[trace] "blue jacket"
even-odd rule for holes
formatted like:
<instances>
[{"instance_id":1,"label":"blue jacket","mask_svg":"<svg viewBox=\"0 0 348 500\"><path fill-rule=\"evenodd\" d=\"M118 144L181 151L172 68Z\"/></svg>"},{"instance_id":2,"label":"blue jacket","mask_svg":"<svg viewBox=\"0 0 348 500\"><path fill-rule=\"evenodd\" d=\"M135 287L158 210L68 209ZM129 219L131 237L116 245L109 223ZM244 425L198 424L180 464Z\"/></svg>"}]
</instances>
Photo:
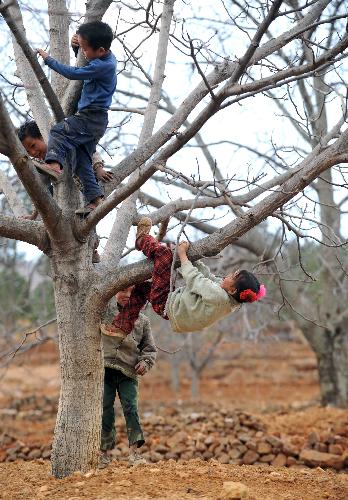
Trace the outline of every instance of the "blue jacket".
<instances>
[{"instance_id":1,"label":"blue jacket","mask_svg":"<svg viewBox=\"0 0 348 500\"><path fill-rule=\"evenodd\" d=\"M89 61L87 65L83 67L74 67L62 64L53 58L49 56L45 59L45 64L55 71L67 78L73 80L84 80L83 87L80 99L78 103L78 111L90 106L109 109L112 101L112 96L116 88L117 79L116 74L116 66L117 62L115 57L110 50L105 56Z\"/></svg>"}]
</instances>

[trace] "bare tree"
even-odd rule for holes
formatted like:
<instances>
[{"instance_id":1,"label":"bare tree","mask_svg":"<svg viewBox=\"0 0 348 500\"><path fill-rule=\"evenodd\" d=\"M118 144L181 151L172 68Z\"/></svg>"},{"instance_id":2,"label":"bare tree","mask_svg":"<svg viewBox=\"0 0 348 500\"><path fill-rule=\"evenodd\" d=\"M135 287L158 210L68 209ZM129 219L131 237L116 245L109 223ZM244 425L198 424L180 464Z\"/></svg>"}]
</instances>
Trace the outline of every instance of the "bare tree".
<instances>
[{"instance_id":1,"label":"bare tree","mask_svg":"<svg viewBox=\"0 0 348 500\"><path fill-rule=\"evenodd\" d=\"M236 188L228 176L209 175L205 178L169 164L170 160L211 120L220 112L247 98L310 76L329 67L336 67L348 44L348 36L333 35L329 47L319 47L311 62L300 56L284 67L278 67L275 61L280 51L286 51L295 42L298 46L298 54L303 55L306 49L304 34L331 22L330 17L322 17L331 0L319 0L294 8L288 8L279 0L269 3L269 9L242 45L239 56L233 60L229 55L220 56L213 51L204 51L204 61L200 60L202 46L183 30L179 39L180 16L173 17L174 0L164 0L162 13L157 11L160 5L150 1L144 11L145 21L131 23L127 29L135 33L158 37L158 46L153 72L149 82L151 90L145 106L143 126L138 146L115 165L112 189L102 204L85 220L76 220L75 211L79 202L78 192L67 169L54 188L54 198L45 188L18 140L4 98L0 102L0 152L9 158L19 178L40 215L41 220L35 222L21 219L15 215L0 215L0 235L34 244L50 257L54 287L60 350L61 390L52 455L52 469L55 476L63 477L77 470L86 471L96 465L99 447L103 364L99 328L100 317L109 299L120 289L151 277L152 263L147 261L125 264L122 258L130 228L140 219L137 201L140 188L156 173L178 182L194 195L188 198L173 200L150 212L153 223L157 224L185 210L188 223L194 209L211 213L214 208L226 206L230 213L230 221L190 246L189 258L195 260L204 255L214 255L240 238L272 214L276 213L331 167L348 161L348 131L342 131L343 118L321 138L320 142L305 156L285 172L262 176L244 175ZM31 111L47 136L49 124L44 122L52 111L52 120L61 120L79 94L79 87L71 81L65 90L65 98L61 101L40 66L23 30L18 3L14 0L0 4L0 11L19 48L15 63L20 67L24 60L31 66L19 75L28 94L34 91L40 103L30 102ZM167 49L169 41L194 65L198 85L182 90L182 102L162 125L154 129L166 67ZM100 265L92 266L96 224L122 202ZM67 16L64 2L50 2L50 26L66 41L66 22L52 22L55 15ZM110 1L91 0L86 3L85 20L101 18L107 9L116 7ZM225 15L238 21L248 7L235 2ZM124 44L125 59L143 69L136 47L131 50ZM264 34L274 24L278 33L273 39L263 42ZM138 12L139 3L120 3L126 8ZM61 82L56 81L56 90L61 96ZM122 42L122 36L118 33L118 43Z\"/></svg>"}]
</instances>

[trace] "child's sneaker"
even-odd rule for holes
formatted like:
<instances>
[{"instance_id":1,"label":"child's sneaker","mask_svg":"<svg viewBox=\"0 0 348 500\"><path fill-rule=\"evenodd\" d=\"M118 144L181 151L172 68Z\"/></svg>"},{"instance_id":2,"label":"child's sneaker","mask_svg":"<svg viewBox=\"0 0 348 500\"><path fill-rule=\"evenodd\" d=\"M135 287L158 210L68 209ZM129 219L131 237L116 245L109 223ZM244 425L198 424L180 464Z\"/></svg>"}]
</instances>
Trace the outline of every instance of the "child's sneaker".
<instances>
[{"instance_id":1,"label":"child's sneaker","mask_svg":"<svg viewBox=\"0 0 348 500\"><path fill-rule=\"evenodd\" d=\"M136 248L137 246L140 238L150 233L152 225L152 220L148 217L142 217L139 221L138 226L137 224L136 243Z\"/></svg>"},{"instance_id":2,"label":"child's sneaker","mask_svg":"<svg viewBox=\"0 0 348 500\"><path fill-rule=\"evenodd\" d=\"M108 455L107 451L100 451L99 459L98 464L98 468L101 469L105 468L109 465L112 460L112 456Z\"/></svg>"},{"instance_id":3,"label":"child's sneaker","mask_svg":"<svg viewBox=\"0 0 348 500\"><path fill-rule=\"evenodd\" d=\"M147 462L145 458L140 454L136 448L132 447L131 448L129 456L129 464L133 466L144 464L148 463Z\"/></svg>"}]
</instances>

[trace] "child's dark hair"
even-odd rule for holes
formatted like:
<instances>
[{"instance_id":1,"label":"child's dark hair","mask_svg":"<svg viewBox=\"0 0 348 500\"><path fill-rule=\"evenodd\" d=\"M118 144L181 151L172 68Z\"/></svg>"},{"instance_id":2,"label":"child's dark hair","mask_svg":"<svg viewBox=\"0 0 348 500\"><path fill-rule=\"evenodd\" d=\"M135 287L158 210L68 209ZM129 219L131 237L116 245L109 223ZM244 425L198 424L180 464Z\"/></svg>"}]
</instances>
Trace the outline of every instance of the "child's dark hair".
<instances>
[{"instance_id":1,"label":"child's dark hair","mask_svg":"<svg viewBox=\"0 0 348 500\"><path fill-rule=\"evenodd\" d=\"M238 274L235 279L234 285L236 290L232 295L239 303L252 302L258 300L257 296L260 291L260 283L254 274L245 270L240 270Z\"/></svg>"},{"instance_id":2,"label":"child's dark hair","mask_svg":"<svg viewBox=\"0 0 348 500\"><path fill-rule=\"evenodd\" d=\"M42 138L42 135L35 121L31 120L26 122L20 126L17 132L18 136L18 137L21 142L28 137L40 139Z\"/></svg>"},{"instance_id":3,"label":"child's dark hair","mask_svg":"<svg viewBox=\"0 0 348 500\"><path fill-rule=\"evenodd\" d=\"M83 24L78 28L77 33L79 35L88 42L88 45L95 50L102 48L109 51L113 38L113 32L110 26L104 22L98 21L94 21L87 23Z\"/></svg>"}]
</instances>

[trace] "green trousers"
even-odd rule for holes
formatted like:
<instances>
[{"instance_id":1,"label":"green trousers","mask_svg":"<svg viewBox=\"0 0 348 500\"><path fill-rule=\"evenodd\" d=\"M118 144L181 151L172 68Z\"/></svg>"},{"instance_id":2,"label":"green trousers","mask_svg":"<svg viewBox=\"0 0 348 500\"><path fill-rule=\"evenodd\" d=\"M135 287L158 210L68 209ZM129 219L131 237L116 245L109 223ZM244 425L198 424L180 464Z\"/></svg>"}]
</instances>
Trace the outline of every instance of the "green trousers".
<instances>
[{"instance_id":1,"label":"green trousers","mask_svg":"<svg viewBox=\"0 0 348 500\"><path fill-rule=\"evenodd\" d=\"M103 409L101 443L101 450L106 451L114 448L116 441L115 416L114 404L117 392L121 403L126 425L129 445L137 444L138 447L142 446L145 442L139 419L138 408L138 381L132 378L128 377L119 370L105 367L104 384Z\"/></svg>"}]
</instances>

